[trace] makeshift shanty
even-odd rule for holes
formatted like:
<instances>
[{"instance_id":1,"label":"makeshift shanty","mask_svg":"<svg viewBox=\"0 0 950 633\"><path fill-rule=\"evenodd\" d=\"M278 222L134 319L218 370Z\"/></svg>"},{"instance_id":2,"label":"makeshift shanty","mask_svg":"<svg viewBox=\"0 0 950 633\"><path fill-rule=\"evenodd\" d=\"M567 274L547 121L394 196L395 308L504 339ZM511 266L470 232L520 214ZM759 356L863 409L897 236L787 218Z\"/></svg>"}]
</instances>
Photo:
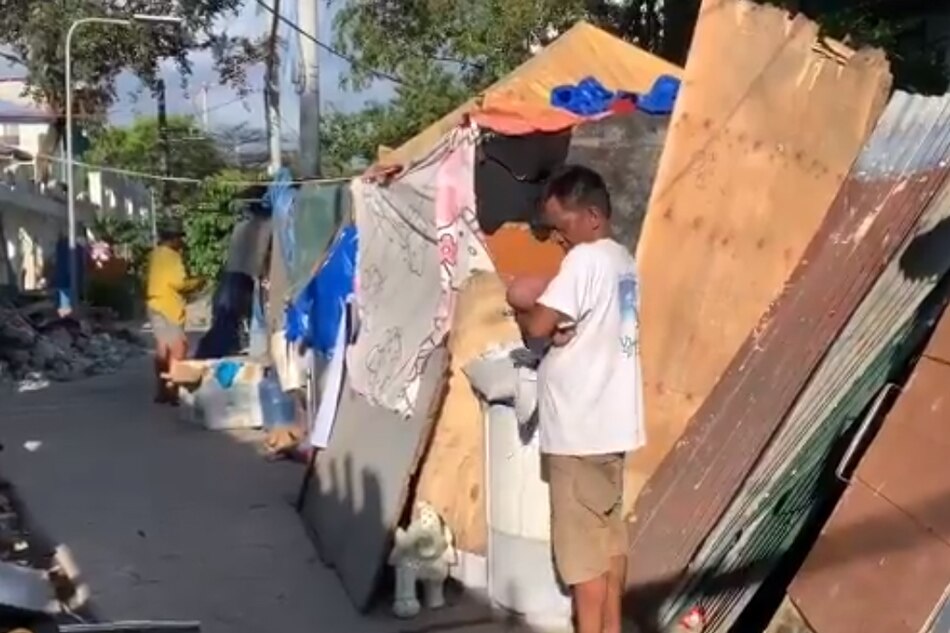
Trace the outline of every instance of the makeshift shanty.
<instances>
[{"instance_id":1,"label":"makeshift shanty","mask_svg":"<svg viewBox=\"0 0 950 633\"><path fill-rule=\"evenodd\" d=\"M883 55L822 40L810 21L742 0L704 0L681 90L679 70L587 24L579 24L494 86L381 159L361 179L295 184L282 172L266 194L273 212L268 331L271 367L283 390L303 397L312 462L300 494L300 511L326 563L335 569L354 605L369 608L388 561L416 555L418 565L446 566L468 588L485 590L493 604L545 624L564 624L571 613L549 557L547 488L541 476L533 388L538 356L525 346L504 298L506 276L556 274L563 254L534 221L541 190L552 171L567 163L587 164L603 174L615 205L617 233L638 255L642 293L642 353L646 400L647 446L629 459L626 500L632 515L626 611L646 633L668 630L686 616L706 633L740 629L777 568L809 544L809 535L839 490L828 478L844 453L843 478L859 459L860 442L889 403L890 384L899 384L949 300L950 100L889 93L891 78ZM931 568L900 566L902 575L919 575L927 590L907 617L916 622L950 582L935 553ZM796 577L789 598L798 608L837 613L820 599L835 571L820 581ZM414 554L406 533L439 536ZM417 614L419 603L400 595L394 613ZM389 558L393 534L405 524L397 557ZM825 620L830 633L841 617L860 622L851 612ZM911 515L935 522L926 511L902 504Z\"/></svg>"},{"instance_id":2,"label":"makeshift shanty","mask_svg":"<svg viewBox=\"0 0 950 633\"><path fill-rule=\"evenodd\" d=\"M349 187L356 236L356 268L344 334L330 356L345 366L323 378L322 395L311 409L317 436L329 438L314 462L315 479L303 495L302 512L327 562L336 568L353 601L362 608L369 603L385 561L385 549L411 498L432 505L452 532L460 556L453 573L468 586L486 588L491 584L486 468L485 423L490 403L476 396L465 369L492 352L516 374L507 353L522 346L497 275L556 273L562 255L561 248L540 238L531 225L544 182L555 169L567 163L590 165L604 175L618 211L615 224L625 240L637 240L678 85L676 68L583 22L573 28L506 78L399 149ZM540 552L551 582L533 598L496 597L510 608L539 612L563 598L550 566L545 529L501 529L514 545ZM371 509L340 513L331 512L360 483L340 484L347 471L353 481L375 481ZM526 486L542 486L536 441L524 456ZM347 556L351 546L334 546L334 534L361 535L351 548L363 556ZM290 307L281 328L289 332L295 309ZM287 190L275 183L273 199ZM289 218L302 213L291 204Z\"/></svg>"},{"instance_id":3,"label":"makeshift shanty","mask_svg":"<svg viewBox=\"0 0 950 633\"><path fill-rule=\"evenodd\" d=\"M659 612L660 623L700 603L717 630L727 630L764 576L790 547L821 496L820 476L836 439L847 431L885 383L899 373L947 300L945 291L934 292L950 265L940 227L950 212L944 163L950 137L946 99L917 97L896 93L781 297L751 334L638 501L630 559L631 587L667 583L672 588ZM706 585L739 568L753 573L743 584L705 597ZM644 597L637 608L656 610Z\"/></svg>"}]
</instances>

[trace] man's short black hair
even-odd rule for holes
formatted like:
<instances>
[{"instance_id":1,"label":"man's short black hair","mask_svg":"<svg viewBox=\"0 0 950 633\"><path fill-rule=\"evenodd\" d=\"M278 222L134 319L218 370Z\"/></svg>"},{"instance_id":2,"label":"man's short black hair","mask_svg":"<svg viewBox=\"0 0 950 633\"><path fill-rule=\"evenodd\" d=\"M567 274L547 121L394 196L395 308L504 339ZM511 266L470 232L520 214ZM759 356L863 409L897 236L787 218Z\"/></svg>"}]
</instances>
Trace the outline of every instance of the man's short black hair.
<instances>
[{"instance_id":1,"label":"man's short black hair","mask_svg":"<svg viewBox=\"0 0 950 633\"><path fill-rule=\"evenodd\" d=\"M599 210L606 218L610 218L612 213L610 197L607 187L602 177L595 170L579 165L565 165L553 173L547 182L541 199L542 203L552 198L557 200L566 207L573 209L577 209L593 207Z\"/></svg>"}]
</instances>

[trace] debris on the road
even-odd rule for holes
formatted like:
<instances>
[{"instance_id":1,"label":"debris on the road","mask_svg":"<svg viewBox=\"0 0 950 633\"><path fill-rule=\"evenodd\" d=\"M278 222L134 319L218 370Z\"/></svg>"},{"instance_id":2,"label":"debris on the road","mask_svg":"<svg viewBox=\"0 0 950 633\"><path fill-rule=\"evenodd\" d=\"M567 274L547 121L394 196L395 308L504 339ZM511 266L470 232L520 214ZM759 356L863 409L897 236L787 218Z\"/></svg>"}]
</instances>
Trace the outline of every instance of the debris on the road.
<instances>
[{"instance_id":1,"label":"debris on the road","mask_svg":"<svg viewBox=\"0 0 950 633\"><path fill-rule=\"evenodd\" d=\"M51 381L60 382L75 380L83 377L114 372L128 359L145 353L143 347L133 332L114 325L109 317L92 313L79 317L59 317L46 301L18 307L10 301L0 302L0 385L14 386L19 393L33 391L48 387Z\"/></svg>"}]
</instances>

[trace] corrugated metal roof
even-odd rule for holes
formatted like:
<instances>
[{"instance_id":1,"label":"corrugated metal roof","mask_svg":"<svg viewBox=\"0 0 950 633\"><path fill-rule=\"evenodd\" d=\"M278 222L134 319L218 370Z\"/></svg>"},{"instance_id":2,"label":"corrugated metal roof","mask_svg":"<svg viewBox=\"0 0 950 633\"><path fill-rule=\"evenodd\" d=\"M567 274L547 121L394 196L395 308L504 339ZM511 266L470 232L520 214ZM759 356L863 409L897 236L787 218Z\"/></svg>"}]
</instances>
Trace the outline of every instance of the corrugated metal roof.
<instances>
[{"instance_id":1,"label":"corrugated metal roof","mask_svg":"<svg viewBox=\"0 0 950 633\"><path fill-rule=\"evenodd\" d=\"M784 291L733 360L729 368L639 498L632 537L628 583L631 608L648 622L677 615L673 604L664 611L660 604L689 583L687 567L711 532L722 525L702 555L715 550L728 535L730 547L746 544L767 517L746 512L762 499L755 494L783 474L789 458L800 453L814 437L815 427L851 393L850 407L862 407L873 394L873 385L884 379L889 358L880 350L909 336L909 319L950 263L922 248L927 236L942 235L950 205L945 197L931 205L950 173L950 98L922 97L896 93ZM746 495L736 500L723 524L721 520L765 449L787 418L778 465L748 486ZM788 527L771 547L779 547L797 532L801 511L797 508L788 519ZM856 397L851 392L859 378L868 378L876 362L879 374ZM917 235L903 256L880 276L912 233ZM651 596L637 596L637 586L665 588ZM745 531L730 530L739 516ZM876 280L875 292L862 301Z\"/></svg>"}]
</instances>

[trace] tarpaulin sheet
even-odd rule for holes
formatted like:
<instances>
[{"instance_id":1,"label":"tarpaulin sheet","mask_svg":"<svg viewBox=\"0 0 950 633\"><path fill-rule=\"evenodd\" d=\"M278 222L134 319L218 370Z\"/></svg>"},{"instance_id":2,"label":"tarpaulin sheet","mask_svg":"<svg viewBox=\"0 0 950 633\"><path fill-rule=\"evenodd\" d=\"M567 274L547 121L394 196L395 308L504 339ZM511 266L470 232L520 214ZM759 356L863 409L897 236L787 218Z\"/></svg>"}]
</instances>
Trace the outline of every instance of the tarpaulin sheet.
<instances>
[{"instance_id":1,"label":"tarpaulin sheet","mask_svg":"<svg viewBox=\"0 0 950 633\"><path fill-rule=\"evenodd\" d=\"M349 213L351 202L348 182L321 182L305 183L295 190L289 181L289 172L282 170L277 176L268 191L269 201L273 209L274 232L286 273L286 286L278 290L272 287L272 299L280 305L287 301L292 301L310 281L317 270L337 230Z\"/></svg>"},{"instance_id":2,"label":"tarpaulin sheet","mask_svg":"<svg viewBox=\"0 0 950 633\"><path fill-rule=\"evenodd\" d=\"M460 130L446 138L438 148L386 187L366 182L354 182L355 221L359 235L357 286L357 304L361 327L355 344L348 352L348 369L353 388L366 396L370 403L410 416L413 411L419 379L426 360L443 339L451 322L457 290L474 269L493 270L477 226L473 196L474 132Z\"/></svg>"},{"instance_id":3,"label":"tarpaulin sheet","mask_svg":"<svg viewBox=\"0 0 950 633\"><path fill-rule=\"evenodd\" d=\"M617 240L634 248L638 241L669 123L669 116L653 115L638 111L627 114L620 114L581 124L573 130L566 163L586 166L598 172L604 179L610 194L613 213L612 227Z\"/></svg>"},{"instance_id":4,"label":"tarpaulin sheet","mask_svg":"<svg viewBox=\"0 0 950 633\"><path fill-rule=\"evenodd\" d=\"M336 346L338 326L345 309L347 299L353 292L358 241L356 228L351 225L342 229L327 253L326 259L318 272L294 301L287 309L287 337L292 343L300 340L327 358L331 357Z\"/></svg>"}]
</instances>

